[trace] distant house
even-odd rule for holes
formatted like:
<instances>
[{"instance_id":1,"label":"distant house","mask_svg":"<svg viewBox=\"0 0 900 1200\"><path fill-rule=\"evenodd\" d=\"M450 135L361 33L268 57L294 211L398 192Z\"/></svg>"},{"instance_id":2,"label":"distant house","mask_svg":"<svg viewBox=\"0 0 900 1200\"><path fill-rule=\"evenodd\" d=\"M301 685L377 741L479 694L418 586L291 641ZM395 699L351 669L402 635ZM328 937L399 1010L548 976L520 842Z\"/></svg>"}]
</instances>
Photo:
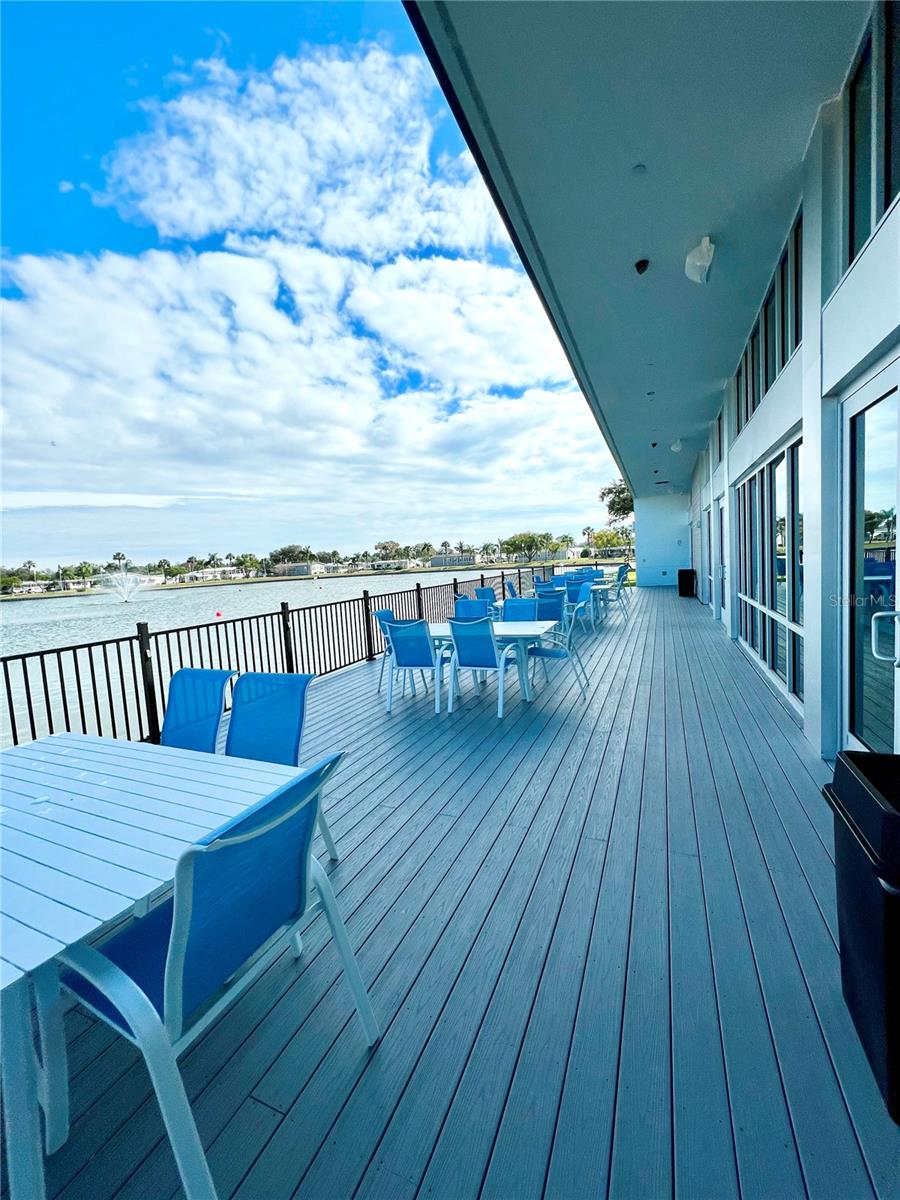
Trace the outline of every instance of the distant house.
<instances>
[{"instance_id":1,"label":"distant house","mask_svg":"<svg viewBox=\"0 0 900 1200\"><path fill-rule=\"evenodd\" d=\"M292 576L296 577L309 576L326 573L327 565L316 560L312 560L299 563L277 563L274 567L274 574L281 576Z\"/></svg>"},{"instance_id":2,"label":"distant house","mask_svg":"<svg viewBox=\"0 0 900 1200\"><path fill-rule=\"evenodd\" d=\"M430 567L452 568L473 566L481 561L481 554L476 552L440 554L433 556L430 560Z\"/></svg>"},{"instance_id":3,"label":"distant house","mask_svg":"<svg viewBox=\"0 0 900 1200\"><path fill-rule=\"evenodd\" d=\"M420 565L420 561L415 559L397 558L399 559L379 560L373 561L369 563L370 568L377 571L392 570L403 570Z\"/></svg>"},{"instance_id":4,"label":"distant house","mask_svg":"<svg viewBox=\"0 0 900 1200\"><path fill-rule=\"evenodd\" d=\"M187 581L206 581L239 578L243 576L243 569L233 566L226 566L214 568L201 568L187 573L184 577Z\"/></svg>"}]
</instances>

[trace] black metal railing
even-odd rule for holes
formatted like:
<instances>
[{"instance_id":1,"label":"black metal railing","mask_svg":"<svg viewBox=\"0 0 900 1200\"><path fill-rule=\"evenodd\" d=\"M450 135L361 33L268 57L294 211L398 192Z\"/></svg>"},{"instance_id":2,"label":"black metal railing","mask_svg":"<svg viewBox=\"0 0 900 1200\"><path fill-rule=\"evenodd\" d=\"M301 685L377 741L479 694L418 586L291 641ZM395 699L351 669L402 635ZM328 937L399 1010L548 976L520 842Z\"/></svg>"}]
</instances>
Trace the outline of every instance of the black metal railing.
<instances>
[{"instance_id":1,"label":"black metal railing","mask_svg":"<svg viewBox=\"0 0 900 1200\"><path fill-rule=\"evenodd\" d=\"M451 615L456 595L472 596L476 586L493 586L499 598L504 595L506 580L512 581L519 593L530 589L535 575L546 577L554 568L513 568L462 581L410 588L372 596L365 590L360 597L293 609L284 601L278 611L152 632L144 622L139 623L133 636L0 657L3 683L0 695L0 745L18 744L57 732L79 732L129 739L158 741L170 678L181 667L229 668L235 671L298 672L324 675L382 654L385 645L374 611L387 608L397 617L440 621Z\"/></svg>"}]
</instances>

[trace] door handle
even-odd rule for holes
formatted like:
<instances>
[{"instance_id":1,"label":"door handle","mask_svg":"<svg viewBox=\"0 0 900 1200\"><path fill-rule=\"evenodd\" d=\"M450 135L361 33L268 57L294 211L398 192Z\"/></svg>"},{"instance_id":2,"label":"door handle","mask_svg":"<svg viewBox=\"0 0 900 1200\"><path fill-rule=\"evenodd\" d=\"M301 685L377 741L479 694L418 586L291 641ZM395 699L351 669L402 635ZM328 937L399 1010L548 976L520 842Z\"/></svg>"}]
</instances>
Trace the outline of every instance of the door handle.
<instances>
[{"instance_id":1,"label":"door handle","mask_svg":"<svg viewBox=\"0 0 900 1200\"><path fill-rule=\"evenodd\" d=\"M900 611L882 612L874 614L871 623L871 644L873 657L879 661L892 662L894 666L900 668ZM878 653L878 621L895 621L895 652L893 657Z\"/></svg>"}]
</instances>

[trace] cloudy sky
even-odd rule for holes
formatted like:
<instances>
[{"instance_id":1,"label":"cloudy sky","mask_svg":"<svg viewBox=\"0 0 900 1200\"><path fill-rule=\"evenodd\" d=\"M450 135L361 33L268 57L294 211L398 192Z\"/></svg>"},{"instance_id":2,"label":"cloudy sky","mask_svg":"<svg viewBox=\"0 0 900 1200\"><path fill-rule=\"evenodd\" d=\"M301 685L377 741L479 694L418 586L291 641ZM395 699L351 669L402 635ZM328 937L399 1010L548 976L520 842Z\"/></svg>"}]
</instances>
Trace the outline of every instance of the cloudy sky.
<instances>
[{"instance_id":1,"label":"cloudy sky","mask_svg":"<svg viewBox=\"0 0 900 1200\"><path fill-rule=\"evenodd\" d=\"M120 548L134 558L266 550L289 541L353 552L382 539L480 542L527 527L573 533L602 520L596 488L617 473L536 297L512 249L399 4L168 3L16 3L3 5L3 353L4 562L104 559Z\"/></svg>"}]
</instances>

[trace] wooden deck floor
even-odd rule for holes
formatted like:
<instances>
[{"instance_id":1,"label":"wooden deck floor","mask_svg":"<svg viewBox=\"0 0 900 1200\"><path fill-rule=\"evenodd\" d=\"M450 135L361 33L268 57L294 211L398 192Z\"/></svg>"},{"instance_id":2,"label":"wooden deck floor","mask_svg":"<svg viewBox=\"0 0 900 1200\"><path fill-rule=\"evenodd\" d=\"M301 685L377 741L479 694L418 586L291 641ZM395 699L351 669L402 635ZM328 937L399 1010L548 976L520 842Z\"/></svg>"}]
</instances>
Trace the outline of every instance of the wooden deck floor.
<instances>
[{"instance_id":1,"label":"wooden deck floor","mask_svg":"<svg viewBox=\"0 0 900 1200\"><path fill-rule=\"evenodd\" d=\"M389 719L374 691L378 664L354 668L314 685L304 759L340 747L349 753L326 807L343 857L331 874L385 1037L368 1053L321 921L309 927L302 963L279 959L182 1061L185 1078L222 1200L469 1198L705 1197L818 1198L900 1197L900 1132L888 1121L843 1004L840 992L830 818L818 789L829 772L804 743L795 717L701 606L660 589L633 593L629 620L613 617L583 644L594 685L585 703L564 671L525 705L513 687L506 719L497 722L492 687L479 697L466 682L462 709L436 720L425 697L399 702ZM161 1200L179 1194L177 1178L144 1068L129 1045L77 1010L69 1014L75 1119L70 1141L47 1165L53 1194L69 1200Z\"/></svg>"}]
</instances>

